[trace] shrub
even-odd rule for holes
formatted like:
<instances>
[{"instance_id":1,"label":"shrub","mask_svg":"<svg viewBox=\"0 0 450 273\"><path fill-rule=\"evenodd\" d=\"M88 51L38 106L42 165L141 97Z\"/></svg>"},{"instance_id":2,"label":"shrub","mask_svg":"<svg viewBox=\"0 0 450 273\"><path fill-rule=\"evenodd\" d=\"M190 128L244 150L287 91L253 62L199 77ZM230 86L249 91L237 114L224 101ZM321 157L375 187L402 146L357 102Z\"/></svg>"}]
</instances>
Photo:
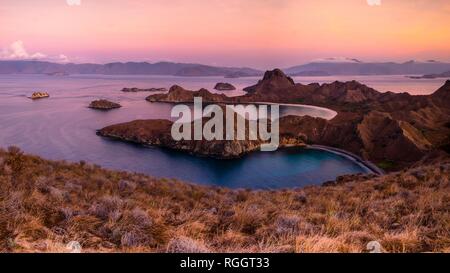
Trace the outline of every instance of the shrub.
<instances>
[{"instance_id":1,"label":"shrub","mask_svg":"<svg viewBox=\"0 0 450 273\"><path fill-rule=\"evenodd\" d=\"M170 240L167 247L167 252L170 253L209 253L210 251L204 244L200 242L187 237L181 236Z\"/></svg>"}]
</instances>

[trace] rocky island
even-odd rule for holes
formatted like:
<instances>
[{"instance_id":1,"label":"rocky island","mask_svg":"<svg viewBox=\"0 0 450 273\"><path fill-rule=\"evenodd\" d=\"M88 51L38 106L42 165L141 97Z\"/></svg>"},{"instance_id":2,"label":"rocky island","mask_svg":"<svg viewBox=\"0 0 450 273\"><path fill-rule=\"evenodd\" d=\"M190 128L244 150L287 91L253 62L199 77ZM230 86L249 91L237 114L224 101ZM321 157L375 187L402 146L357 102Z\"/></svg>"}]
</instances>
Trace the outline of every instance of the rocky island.
<instances>
[{"instance_id":1,"label":"rocky island","mask_svg":"<svg viewBox=\"0 0 450 273\"><path fill-rule=\"evenodd\" d=\"M119 108L122 106L120 104L116 103L103 99L100 100L96 100L91 102L89 106L89 108L100 110L109 110Z\"/></svg>"},{"instance_id":2,"label":"rocky island","mask_svg":"<svg viewBox=\"0 0 450 273\"><path fill-rule=\"evenodd\" d=\"M148 95L147 100L153 102L193 102L193 97L202 97L204 102L219 103L248 103L255 102L300 103L327 107L338 112L337 116L330 120L318 118L291 116L283 117L280 121L280 133L284 136L290 136L296 140L295 145L301 145L305 143L323 145L346 150L374 163L386 170L398 170L410 166L426 158L440 157L450 142L450 80L432 95L422 96L415 96L404 93L381 92L355 81L305 85L295 82L278 69L265 72L264 78L255 85L248 88L248 94L238 97L229 97L223 94L214 94L205 89L194 91L186 90L179 86L174 86L165 94ZM101 129L98 134L135 142L163 146L205 156L217 156L216 147L235 147L236 143L221 143L217 146L203 142L176 144L167 139L167 127L161 131L152 129L155 123L151 121L140 121L140 123L127 123ZM241 142L239 147L230 151L225 157L238 156L258 149L260 143L249 143ZM143 131L149 131L150 141L136 137ZM155 132L165 141L157 140ZM165 125L170 127L168 121L164 121ZM120 127L120 135L116 132ZM140 129L142 125L146 129Z\"/></svg>"},{"instance_id":3,"label":"rocky island","mask_svg":"<svg viewBox=\"0 0 450 273\"><path fill-rule=\"evenodd\" d=\"M124 88L120 91L125 92L165 92L168 90L165 88L138 88L135 87L131 88Z\"/></svg>"},{"instance_id":4,"label":"rocky island","mask_svg":"<svg viewBox=\"0 0 450 273\"><path fill-rule=\"evenodd\" d=\"M236 90L236 89L232 84L228 83L219 82L221 83L217 83L214 88L215 90L224 91L229 91Z\"/></svg>"},{"instance_id":5,"label":"rocky island","mask_svg":"<svg viewBox=\"0 0 450 273\"><path fill-rule=\"evenodd\" d=\"M56 76L60 77L65 76L69 76L70 74L64 71L59 71L55 72L48 73L45 75L52 76Z\"/></svg>"},{"instance_id":6,"label":"rocky island","mask_svg":"<svg viewBox=\"0 0 450 273\"><path fill-rule=\"evenodd\" d=\"M34 100L39 99L46 98L50 97L48 93L46 92L34 92L31 96L30 98Z\"/></svg>"},{"instance_id":7,"label":"rocky island","mask_svg":"<svg viewBox=\"0 0 450 273\"><path fill-rule=\"evenodd\" d=\"M449 78L450 80L450 71L447 71L442 73L436 74L428 74L421 76L409 76L409 78L414 79L430 79L445 78Z\"/></svg>"}]
</instances>

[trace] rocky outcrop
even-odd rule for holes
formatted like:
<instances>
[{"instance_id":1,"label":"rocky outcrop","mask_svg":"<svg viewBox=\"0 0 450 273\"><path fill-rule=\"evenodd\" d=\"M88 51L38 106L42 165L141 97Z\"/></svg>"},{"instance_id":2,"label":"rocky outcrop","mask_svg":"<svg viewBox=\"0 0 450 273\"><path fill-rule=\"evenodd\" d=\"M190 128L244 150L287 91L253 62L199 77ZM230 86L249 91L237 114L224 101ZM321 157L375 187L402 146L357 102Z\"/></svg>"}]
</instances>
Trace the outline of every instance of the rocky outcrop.
<instances>
[{"instance_id":1,"label":"rocky outcrop","mask_svg":"<svg viewBox=\"0 0 450 273\"><path fill-rule=\"evenodd\" d=\"M37 99L48 98L49 96L50 95L46 92L34 92L31 96L30 98L34 100Z\"/></svg>"},{"instance_id":2,"label":"rocky outcrop","mask_svg":"<svg viewBox=\"0 0 450 273\"><path fill-rule=\"evenodd\" d=\"M183 88L177 85L173 85L170 89L168 93L164 94L154 94L147 97L146 100L152 102L170 102L174 103L185 102L193 102L194 97L202 97L204 102L224 102L229 100L229 98L222 94L214 94L205 89L201 89L197 91L190 91Z\"/></svg>"},{"instance_id":3,"label":"rocky outcrop","mask_svg":"<svg viewBox=\"0 0 450 273\"><path fill-rule=\"evenodd\" d=\"M267 71L264 75L263 79L259 81L256 85L244 88L244 91L251 93L265 93L272 92L276 90L284 89L292 87L295 85L293 79L287 76L280 69L276 69L271 71Z\"/></svg>"},{"instance_id":4,"label":"rocky outcrop","mask_svg":"<svg viewBox=\"0 0 450 273\"><path fill-rule=\"evenodd\" d=\"M124 88L120 91L125 92L165 92L168 90L165 88L138 88L135 87L131 88Z\"/></svg>"},{"instance_id":5,"label":"rocky outcrop","mask_svg":"<svg viewBox=\"0 0 450 273\"><path fill-rule=\"evenodd\" d=\"M221 83L217 83L214 88L216 90L223 91L227 91L236 90L236 89L232 84L228 83L219 82Z\"/></svg>"},{"instance_id":6,"label":"rocky outcrop","mask_svg":"<svg viewBox=\"0 0 450 273\"><path fill-rule=\"evenodd\" d=\"M119 108L121 107L121 105L117 103L112 102L107 100L102 99L100 100L96 100L91 102L89 106L89 108L100 110L109 110Z\"/></svg>"}]
</instances>

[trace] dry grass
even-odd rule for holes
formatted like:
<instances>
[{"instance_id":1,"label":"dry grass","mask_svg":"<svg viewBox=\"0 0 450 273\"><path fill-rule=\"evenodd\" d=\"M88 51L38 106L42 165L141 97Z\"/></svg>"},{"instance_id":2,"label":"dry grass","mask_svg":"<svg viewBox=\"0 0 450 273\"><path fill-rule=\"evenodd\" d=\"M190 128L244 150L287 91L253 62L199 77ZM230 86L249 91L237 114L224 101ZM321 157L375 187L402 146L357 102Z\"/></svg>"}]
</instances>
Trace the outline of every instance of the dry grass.
<instances>
[{"instance_id":1,"label":"dry grass","mask_svg":"<svg viewBox=\"0 0 450 273\"><path fill-rule=\"evenodd\" d=\"M264 191L231 190L222 188L197 186L165 179L160 180L139 174L110 171L82 162L78 164L50 161L33 156L23 155L17 148L10 148L8 152L0 149L0 250L4 252L69 252L65 245L71 241L79 241L86 252L364 252L368 242L375 240L380 242L386 252L450 252L450 163L446 162L404 171L377 178L353 177L328 186L318 186L292 190Z\"/></svg>"}]
</instances>

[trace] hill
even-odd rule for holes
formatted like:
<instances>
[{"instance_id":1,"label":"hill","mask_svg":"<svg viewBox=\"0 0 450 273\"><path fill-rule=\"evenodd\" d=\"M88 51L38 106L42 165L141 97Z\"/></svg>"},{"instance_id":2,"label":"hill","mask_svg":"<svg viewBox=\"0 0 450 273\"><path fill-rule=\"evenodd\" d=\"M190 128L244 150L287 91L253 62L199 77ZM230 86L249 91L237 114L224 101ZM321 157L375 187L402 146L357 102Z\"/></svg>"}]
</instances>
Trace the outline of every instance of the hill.
<instances>
[{"instance_id":1,"label":"hill","mask_svg":"<svg viewBox=\"0 0 450 273\"><path fill-rule=\"evenodd\" d=\"M368 241L379 241L386 252L450 252L450 240L448 231L450 191L450 161L442 161L435 163L428 161L416 167L381 177L354 175L339 178L322 186L313 186L300 189L269 191L232 190L223 188L199 186L165 179L158 179L134 173L111 171L82 162L75 164L45 160L35 156L25 155L13 146L8 151L0 150L0 252L68 252L65 246L70 241L78 241L86 252L308 252L365 252Z\"/></svg>"}]
</instances>

